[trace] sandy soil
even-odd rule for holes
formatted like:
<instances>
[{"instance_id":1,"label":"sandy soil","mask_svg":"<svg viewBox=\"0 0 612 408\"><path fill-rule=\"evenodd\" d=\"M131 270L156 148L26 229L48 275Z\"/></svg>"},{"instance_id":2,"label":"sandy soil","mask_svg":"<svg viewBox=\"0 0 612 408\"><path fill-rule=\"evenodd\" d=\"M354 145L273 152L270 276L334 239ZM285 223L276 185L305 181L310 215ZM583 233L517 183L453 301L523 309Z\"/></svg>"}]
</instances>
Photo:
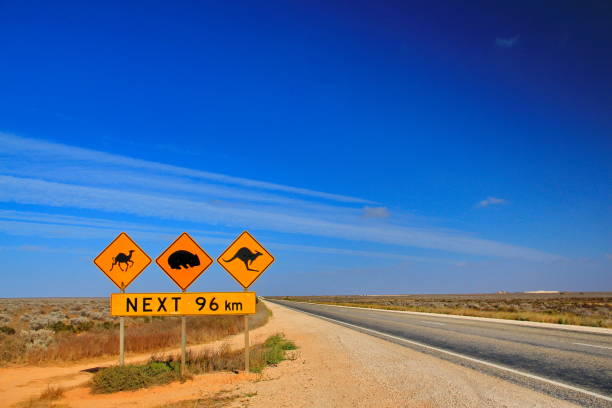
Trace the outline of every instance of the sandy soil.
<instances>
[{"instance_id":1,"label":"sandy soil","mask_svg":"<svg viewBox=\"0 0 612 408\"><path fill-rule=\"evenodd\" d=\"M211 398L221 392L238 397L230 403L231 407L490 407L571 407L572 405L454 364L312 317L272 304L267 304L274 314L267 325L252 331L252 343L262 342L269 334L283 332L299 346L292 359L266 369L263 375L222 373L197 376L193 381L110 395L91 395L87 387L77 386L67 391L60 403L72 407L148 407L184 400ZM79 371L96 365L91 364L69 367L13 368L0 369L0 401L7 406L29 397L36 396L50 384L68 387L87 381L90 375ZM236 335L226 340L233 347L242 347L243 335ZM197 348L220 346L219 342ZM129 359L135 360L147 358L141 355ZM115 362L97 362L101 365Z\"/></svg>"},{"instance_id":2,"label":"sandy soil","mask_svg":"<svg viewBox=\"0 0 612 408\"><path fill-rule=\"evenodd\" d=\"M89 381L93 377L91 373L84 371L92 368L109 366L117 364L117 358L110 359L106 358L84 361L74 365L5 367L0 369L0 407L9 406L21 401L36 397L49 386L68 388L77 387ZM244 348L244 334L237 334L223 340L195 346L190 346L189 350L196 352L208 349L214 350L226 343L233 349ZM277 319L272 316L269 324L251 331L251 340L252 344L264 341L271 334L282 330L275 324L270 324ZM133 363L146 362L152 355L179 354L181 350L177 348L163 352L126 355L126 363ZM206 376L233 377L245 376L244 374L236 375L237 374L220 373ZM87 393L83 390L74 391L69 392L80 399L79 395ZM109 404L98 405L102 407L115 406L121 406L114 403ZM171 394L172 385L160 388L167 388ZM127 397L127 393L119 393L123 397ZM75 402L73 406L82 406ZM92 398L96 401L100 398ZM150 388L147 393L154 389ZM255 376L249 374L250 378Z\"/></svg>"}]
</instances>

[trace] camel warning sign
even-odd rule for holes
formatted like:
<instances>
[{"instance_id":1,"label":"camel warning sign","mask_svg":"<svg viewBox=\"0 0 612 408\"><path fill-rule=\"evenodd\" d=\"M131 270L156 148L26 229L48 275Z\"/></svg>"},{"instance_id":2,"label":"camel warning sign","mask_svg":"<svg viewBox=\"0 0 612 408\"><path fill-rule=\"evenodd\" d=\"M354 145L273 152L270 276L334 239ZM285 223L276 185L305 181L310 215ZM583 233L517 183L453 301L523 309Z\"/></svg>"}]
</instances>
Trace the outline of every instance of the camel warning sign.
<instances>
[{"instance_id":1,"label":"camel warning sign","mask_svg":"<svg viewBox=\"0 0 612 408\"><path fill-rule=\"evenodd\" d=\"M244 231L218 258L219 263L236 281L246 289L274 262L274 258L248 231Z\"/></svg>"},{"instance_id":2,"label":"camel warning sign","mask_svg":"<svg viewBox=\"0 0 612 408\"><path fill-rule=\"evenodd\" d=\"M163 271L183 290L187 289L213 262L212 258L186 233L182 233L155 261Z\"/></svg>"},{"instance_id":3,"label":"camel warning sign","mask_svg":"<svg viewBox=\"0 0 612 408\"><path fill-rule=\"evenodd\" d=\"M122 232L93 260L94 264L104 272L114 284L123 290L151 263L151 259L126 233Z\"/></svg>"}]
</instances>

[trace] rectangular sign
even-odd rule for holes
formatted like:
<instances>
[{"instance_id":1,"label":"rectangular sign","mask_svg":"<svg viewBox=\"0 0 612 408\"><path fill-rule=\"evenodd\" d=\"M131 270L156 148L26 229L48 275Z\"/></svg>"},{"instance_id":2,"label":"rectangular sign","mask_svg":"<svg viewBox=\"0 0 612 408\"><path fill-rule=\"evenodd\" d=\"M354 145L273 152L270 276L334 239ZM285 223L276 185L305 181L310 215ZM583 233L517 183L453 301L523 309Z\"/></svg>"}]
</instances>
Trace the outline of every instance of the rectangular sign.
<instances>
[{"instance_id":1,"label":"rectangular sign","mask_svg":"<svg viewBox=\"0 0 612 408\"><path fill-rule=\"evenodd\" d=\"M185 292L183 293L117 293L111 294L111 315L116 316L172 316L195 315L235 315L254 314L256 310L256 292Z\"/></svg>"}]
</instances>

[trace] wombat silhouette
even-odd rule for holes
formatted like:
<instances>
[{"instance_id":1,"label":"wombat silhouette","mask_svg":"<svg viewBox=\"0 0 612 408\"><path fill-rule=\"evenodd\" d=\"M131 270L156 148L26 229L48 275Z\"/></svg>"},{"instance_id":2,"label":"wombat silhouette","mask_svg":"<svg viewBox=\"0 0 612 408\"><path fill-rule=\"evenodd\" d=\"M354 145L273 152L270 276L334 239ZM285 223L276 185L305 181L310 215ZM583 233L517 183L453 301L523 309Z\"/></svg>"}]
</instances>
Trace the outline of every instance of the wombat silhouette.
<instances>
[{"instance_id":1,"label":"wombat silhouette","mask_svg":"<svg viewBox=\"0 0 612 408\"><path fill-rule=\"evenodd\" d=\"M116 256L112 258L113 262L111 266L110 271L112 271L114 266L118 265L119 269L126 272L129 267L133 265L134 263L131 259L134 250L130 250L128 255L121 253L117 254ZM121 267L121 263L125 264L126 268L125 270Z\"/></svg>"},{"instance_id":2,"label":"wombat silhouette","mask_svg":"<svg viewBox=\"0 0 612 408\"><path fill-rule=\"evenodd\" d=\"M254 253L246 247L242 247L237 251L233 257L228 260L223 259L224 262L230 262L237 258L244 262L246 269L249 271L260 272L257 270L252 269L248 266L258 257L262 255L258 250Z\"/></svg>"},{"instance_id":3,"label":"wombat silhouette","mask_svg":"<svg viewBox=\"0 0 612 408\"><path fill-rule=\"evenodd\" d=\"M198 255L185 250L177 250L171 254L168 258L168 263L172 269L181 269L181 267L186 269L200 265L200 261Z\"/></svg>"}]
</instances>

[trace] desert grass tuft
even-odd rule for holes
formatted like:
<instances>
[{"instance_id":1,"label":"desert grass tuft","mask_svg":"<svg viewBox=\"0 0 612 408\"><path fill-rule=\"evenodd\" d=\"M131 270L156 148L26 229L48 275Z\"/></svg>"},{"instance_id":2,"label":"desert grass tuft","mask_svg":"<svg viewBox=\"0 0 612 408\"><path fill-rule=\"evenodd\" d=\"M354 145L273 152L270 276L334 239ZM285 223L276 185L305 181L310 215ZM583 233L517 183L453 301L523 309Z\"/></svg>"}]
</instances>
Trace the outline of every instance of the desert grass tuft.
<instances>
[{"instance_id":1,"label":"desert grass tuft","mask_svg":"<svg viewBox=\"0 0 612 408\"><path fill-rule=\"evenodd\" d=\"M257 373L261 372L267 365L275 365L287 359L286 351L298 349L294 342L286 339L282 333L279 333L268 338L261 347L257 347L250 353L250 370Z\"/></svg>"},{"instance_id":2,"label":"desert grass tuft","mask_svg":"<svg viewBox=\"0 0 612 408\"><path fill-rule=\"evenodd\" d=\"M63 397L64 393L65 390L61 387L54 386L48 385L46 390L45 390L40 394L39 399L40 400L46 400L50 401L57 400Z\"/></svg>"},{"instance_id":3,"label":"desert grass tuft","mask_svg":"<svg viewBox=\"0 0 612 408\"><path fill-rule=\"evenodd\" d=\"M238 399L241 395L235 394L225 395L228 393L222 391L210 397L205 397L180 401L162 405L155 408L219 408L224 407Z\"/></svg>"},{"instance_id":4,"label":"desert grass tuft","mask_svg":"<svg viewBox=\"0 0 612 408\"><path fill-rule=\"evenodd\" d=\"M17 408L68 408L68 406L64 404L57 403L57 401L63 397L64 393L64 388L48 385L46 390L43 391L38 398L31 398L25 401L19 403L14 406Z\"/></svg>"}]
</instances>

